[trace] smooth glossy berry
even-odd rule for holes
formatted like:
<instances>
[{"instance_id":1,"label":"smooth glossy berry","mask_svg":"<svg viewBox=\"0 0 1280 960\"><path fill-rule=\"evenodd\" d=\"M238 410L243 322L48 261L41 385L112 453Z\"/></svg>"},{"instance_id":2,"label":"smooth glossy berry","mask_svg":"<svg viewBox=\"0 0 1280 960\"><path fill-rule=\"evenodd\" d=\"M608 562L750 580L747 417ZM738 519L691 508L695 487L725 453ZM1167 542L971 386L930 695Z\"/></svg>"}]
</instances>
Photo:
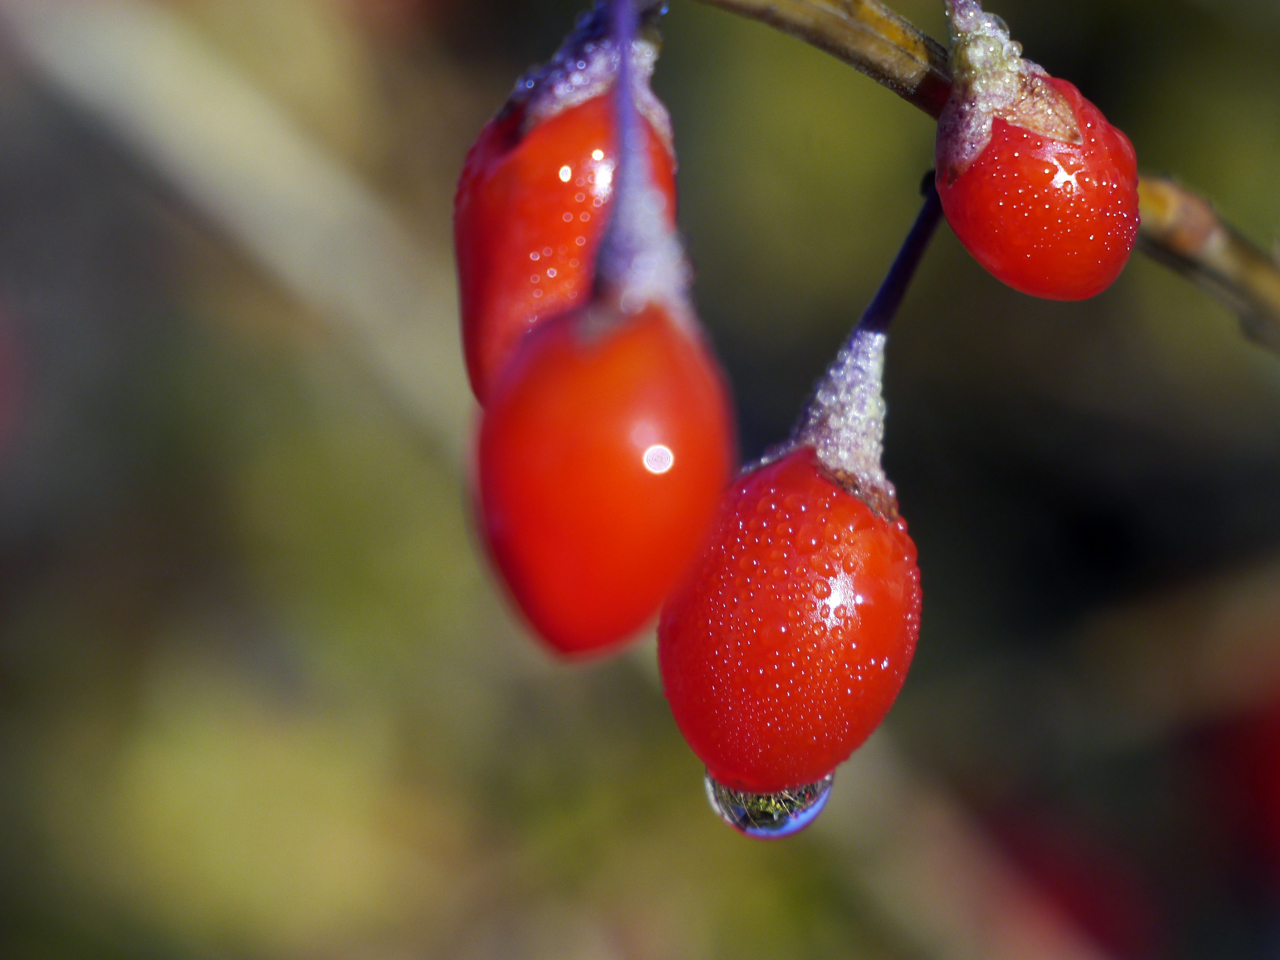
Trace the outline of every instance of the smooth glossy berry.
<instances>
[{"instance_id":1,"label":"smooth glossy berry","mask_svg":"<svg viewBox=\"0 0 1280 960\"><path fill-rule=\"evenodd\" d=\"M485 540L507 586L532 627L556 650L571 655L605 650L631 637L648 622L697 554L735 463L732 414L721 376L699 333L656 304L631 317L599 305L550 321L529 337L490 398L482 423L479 444L479 503Z\"/></svg>"},{"instance_id":2,"label":"smooth glossy berry","mask_svg":"<svg viewBox=\"0 0 1280 960\"><path fill-rule=\"evenodd\" d=\"M469 377L477 400L486 405L495 380L523 336L544 319L586 304L594 281L596 255L609 218L618 155L614 97L609 94L616 71L606 41L597 36L603 25L587 23L566 42L566 47L546 69L522 84L502 111L485 128L466 159L455 200L455 246L459 272L463 341ZM650 94L644 98L644 129L654 185L665 195L667 217L674 221L674 165L665 110ZM566 63L568 55L583 58Z\"/></svg>"},{"instance_id":3,"label":"smooth glossy berry","mask_svg":"<svg viewBox=\"0 0 1280 960\"><path fill-rule=\"evenodd\" d=\"M1132 144L1071 83L1052 77L1020 56L1021 47L1009 39L1006 26L971 2L952 2L954 87L938 125L936 184L947 220L964 246L995 277L1022 292L1054 300L1078 300L1093 296L1108 287L1123 269L1134 245L1139 220L1136 159Z\"/></svg>"},{"instance_id":4,"label":"smooth glossy berry","mask_svg":"<svg viewBox=\"0 0 1280 960\"><path fill-rule=\"evenodd\" d=\"M823 779L861 743L882 720L903 684L916 645L921 599L916 550L901 518L886 519L846 489L821 465L813 448L801 445L779 460L742 475L725 497L706 552L664 608L659 629L660 666L665 692L680 730L716 780L736 790L770 793Z\"/></svg>"}]
</instances>

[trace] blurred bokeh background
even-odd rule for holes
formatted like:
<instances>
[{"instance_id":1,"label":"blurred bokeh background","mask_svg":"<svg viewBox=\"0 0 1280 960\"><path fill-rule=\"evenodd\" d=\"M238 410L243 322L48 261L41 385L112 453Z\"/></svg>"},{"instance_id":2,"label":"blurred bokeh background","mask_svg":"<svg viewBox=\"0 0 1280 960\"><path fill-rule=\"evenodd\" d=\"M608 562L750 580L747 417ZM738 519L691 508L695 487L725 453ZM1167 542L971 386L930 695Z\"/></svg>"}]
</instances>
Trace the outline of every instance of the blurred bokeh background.
<instances>
[{"instance_id":1,"label":"blurred bokeh background","mask_svg":"<svg viewBox=\"0 0 1280 960\"><path fill-rule=\"evenodd\" d=\"M1267 958L1280 954L1280 359L1247 343L1227 310L1141 256L1109 292L1081 305L1037 302L1000 287L942 230L897 323L890 352L888 466L920 550L926 601L917 663L886 728L839 773L830 808L806 835L769 845L740 839L707 810L699 767L668 717L648 641L616 661L570 668L551 661L508 611L469 528L468 438L473 416L457 349L450 229L451 192L468 144L528 64L548 57L581 9L576 0L0 0L0 953L10 957L287 960L769 958ZM672 0L655 87L673 112L680 162L680 220L698 270L696 298L735 385L746 456L783 437L809 387L867 301L913 217L933 144L929 119L847 67L798 42L689 0ZM1135 141L1143 169L1179 176L1261 244L1280 235L1280 13L1272 0L1003 0L995 5L1034 59L1075 82ZM937 37L946 33L940 2L897 0L896 8Z\"/></svg>"}]
</instances>

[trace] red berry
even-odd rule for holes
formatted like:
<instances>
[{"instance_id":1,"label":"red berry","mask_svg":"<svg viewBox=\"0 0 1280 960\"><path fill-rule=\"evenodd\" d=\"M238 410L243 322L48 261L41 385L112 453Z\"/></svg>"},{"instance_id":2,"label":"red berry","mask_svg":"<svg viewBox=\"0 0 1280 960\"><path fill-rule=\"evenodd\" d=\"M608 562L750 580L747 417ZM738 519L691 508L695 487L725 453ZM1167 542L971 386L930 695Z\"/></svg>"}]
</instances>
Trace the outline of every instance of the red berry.
<instances>
[{"instance_id":1,"label":"red berry","mask_svg":"<svg viewBox=\"0 0 1280 960\"><path fill-rule=\"evenodd\" d=\"M995 277L1022 292L1054 300L1080 300L1101 292L1115 280L1126 263L1135 242L1138 224L1137 168L1133 145L1071 83L1048 76L1042 69L1020 58L1020 47L1009 39L1002 22L981 12L974 3L951 5L971 8L953 14L953 29L958 22L952 56L956 83L938 126L936 183L947 220L964 246ZM992 56L996 44L1004 44L1005 53Z\"/></svg>"},{"instance_id":2,"label":"red berry","mask_svg":"<svg viewBox=\"0 0 1280 960\"><path fill-rule=\"evenodd\" d=\"M542 320L586 303L594 282L594 264L601 237L609 220L617 146L614 98L605 92L546 116L532 94L522 91L485 128L467 157L455 201L455 244L458 263L464 348L472 390L482 405L487 403L496 377L510 359L519 340ZM646 100L645 130L654 185L667 197L667 217L674 223L674 161L667 137L656 128L652 118L665 119L659 104Z\"/></svg>"},{"instance_id":3,"label":"red berry","mask_svg":"<svg viewBox=\"0 0 1280 960\"><path fill-rule=\"evenodd\" d=\"M801 446L774 462L741 476L725 497L706 551L664 609L659 628L659 656L664 688L678 726L713 778L733 789L770 793L820 780L857 748L882 720L903 684L916 645L921 599L916 550L901 518L886 519L837 483L811 447Z\"/></svg>"},{"instance_id":4,"label":"red berry","mask_svg":"<svg viewBox=\"0 0 1280 960\"><path fill-rule=\"evenodd\" d=\"M718 368L698 334L664 307L651 305L630 317L599 305L550 321L529 337L489 398L479 438L479 496L483 531L492 556L514 598L535 630L557 651L571 655L601 651L628 639L656 614L660 604L692 562L703 540L735 461L732 413Z\"/></svg>"}]
</instances>

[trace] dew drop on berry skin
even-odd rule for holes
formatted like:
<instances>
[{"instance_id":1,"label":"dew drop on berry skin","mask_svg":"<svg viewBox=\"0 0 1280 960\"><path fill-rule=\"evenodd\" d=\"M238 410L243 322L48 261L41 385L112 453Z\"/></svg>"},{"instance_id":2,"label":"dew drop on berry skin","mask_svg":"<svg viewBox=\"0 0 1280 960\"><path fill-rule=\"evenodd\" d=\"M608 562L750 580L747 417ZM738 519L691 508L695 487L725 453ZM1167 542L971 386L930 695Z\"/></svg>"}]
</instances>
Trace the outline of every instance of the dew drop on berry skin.
<instances>
[{"instance_id":1,"label":"dew drop on berry skin","mask_svg":"<svg viewBox=\"0 0 1280 960\"><path fill-rule=\"evenodd\" d=\"M937 185L949 224L966 249L997 279L1024 293L1048 299L1072 301L1090 298L1110 286L1126 264L1136 239L1138 225L1137 168L1134 149L1124 134L1107 123L1102 114L1067 81L1051 78L1047 81L1071 106L1082 129L1091 122L1100 128L1099 136L1078 144L1057 141L995 118L990 142L973 163L954 180L939 171Z\"/></svg>"},{"instance_id":2,"label":"dew drop on berry skin","mask_svg":"<svg viewBox=\"0 0 1280 960\"><path fill-rule=\"evenodd\" d=\"M779 839L796 834L814 822L827 803L834 780L834 771L816 782L769 794L760 794L735 790L719 782L708 772L705 776L706 793L711 807L726 823L746 836L758 839Z\"/></svg>"}]
</instances>

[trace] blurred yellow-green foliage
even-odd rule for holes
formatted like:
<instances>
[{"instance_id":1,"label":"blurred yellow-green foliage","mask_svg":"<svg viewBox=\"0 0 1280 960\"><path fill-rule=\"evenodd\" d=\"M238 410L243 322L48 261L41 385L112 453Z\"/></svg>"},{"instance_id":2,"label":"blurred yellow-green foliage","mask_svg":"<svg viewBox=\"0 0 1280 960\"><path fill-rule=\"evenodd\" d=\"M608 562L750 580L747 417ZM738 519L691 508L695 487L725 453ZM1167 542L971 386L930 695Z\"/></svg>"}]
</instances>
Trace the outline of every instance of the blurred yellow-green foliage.
<instances>
[{"instance_id":1,"label":"blurred yellow-green foliage","mask_svg":"<svg viewBox=\"0 0 1280 960\"><path fill-rule=\"evenodd\" d=\"M825 827L771 846L739 839L707 811L699 767L668 718L648 642L615 662L571 667L552 662L511 615L470 532L466 472L421 422L404 418L317 311L245 249L206 198L99 113L69 101L11 42L0 53L0 549L0 953L29 958L769 958L966 956L944 933L962 886L933 874L925 849L889 898L857 838L893 827L833 808ZM977 826L975 836L1104 957L1272 957L1280 940L1280 755L1261 734L1280 682L1280 360L1245 342L1226 310L1152 262L1137 257L1113 289L1081 305L1032 302L987 278L944 229L897 321L889 366L888 466L920 549L926 599L917 665L891 721L902 758ZM697 269L697 302L734 382L746 455L782 438L814 378L867 302L913 216L933 145L929 119L838 62L791 39L688 0L673 0L655 86L672 110L680 159L681 224ZM442 275L448 275L451 191L468 144L526 66L549 55L579 9L568 0L93 0L79 16L141 7L162 13L270 103L343 176L372 190ZM1280 8L1264 0L1087 0L1053 3L992 2L1036 61L1076 82L1134 140L1144 169L1178 175L1262 244L1280 235ZM936 36L946 33L940 2L903 0L894 7ZM444 286L433 307L451 318L454 292ZM1031 939L1019 957L1059 956Z\"/></svg>"}]
</instances>

